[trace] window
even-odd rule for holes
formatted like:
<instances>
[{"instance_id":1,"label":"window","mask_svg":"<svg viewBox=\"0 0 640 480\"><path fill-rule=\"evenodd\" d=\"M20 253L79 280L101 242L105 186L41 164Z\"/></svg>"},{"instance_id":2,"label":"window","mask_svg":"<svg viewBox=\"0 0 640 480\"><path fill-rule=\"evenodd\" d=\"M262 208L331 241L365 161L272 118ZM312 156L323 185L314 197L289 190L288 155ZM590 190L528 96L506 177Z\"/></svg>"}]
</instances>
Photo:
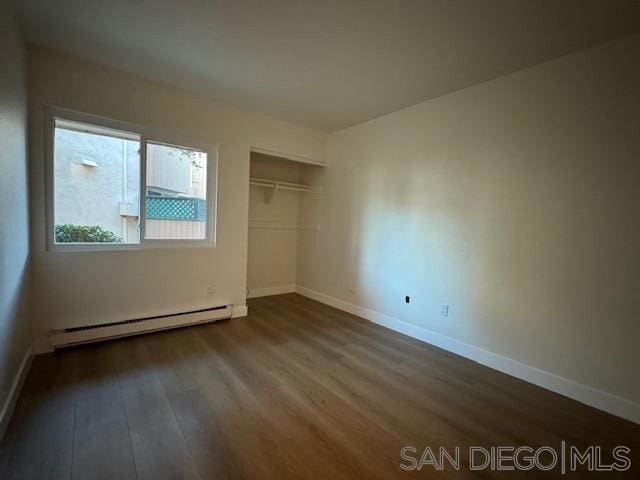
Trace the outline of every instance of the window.
<instances>
[{"instance_id":1,"label":"window","mask_svg":"<svg viewBox=\"0 0 640 480\"><path fill-rule=\"evenodd\" d=\"M47 167L49 192L48 197L47 227L48 247L54 250L89 250L167 246L212 246L214 242L215 182L216 165L211 163L214 149L158 134L149 129L59 109L51 109L47 116L50 127L50 144Z\"/></svg>"}]
</instances>

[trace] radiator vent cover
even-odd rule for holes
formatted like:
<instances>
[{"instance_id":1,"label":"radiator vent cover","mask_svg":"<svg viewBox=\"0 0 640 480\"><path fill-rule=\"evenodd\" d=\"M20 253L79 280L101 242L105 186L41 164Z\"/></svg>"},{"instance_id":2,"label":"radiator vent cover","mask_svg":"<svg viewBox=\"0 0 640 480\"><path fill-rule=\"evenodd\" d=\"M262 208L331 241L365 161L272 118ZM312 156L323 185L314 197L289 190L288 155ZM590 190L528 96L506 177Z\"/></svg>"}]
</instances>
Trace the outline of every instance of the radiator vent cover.
<instances>
[{"instance_id":1,"label":"radiator vent cover","mask_svg":"<svg viewBox=\"0 0 640 480\"><path fill-rule=\"evenodd\" d=\"M213 312L221 310L226 310L228 306L220 306L222 307L217 307L198 310L191 311L183 313L177 313L159 316L146 317L142 318L101 324L75 327L68 328L63 330L65 332L74 332L97 329L100 329L113 326L124 325L138 323L156 319L167 318L185 315L186 314L193 314L205 312Z\"/></svg>"},{"instance_id":2,"label":"radiator vent cover","mask_svg":"<svg viewBox=\"0 0 640 480\"><path fill-rule=\"evenodd\" d=\"M87 325L63 329L54 332L51 338L51 344L55 347L62 347L133 335L203 323L232 317L232 305L222 306L165 315L140 318L94 325Z\"/></svg>"}]
</instances>

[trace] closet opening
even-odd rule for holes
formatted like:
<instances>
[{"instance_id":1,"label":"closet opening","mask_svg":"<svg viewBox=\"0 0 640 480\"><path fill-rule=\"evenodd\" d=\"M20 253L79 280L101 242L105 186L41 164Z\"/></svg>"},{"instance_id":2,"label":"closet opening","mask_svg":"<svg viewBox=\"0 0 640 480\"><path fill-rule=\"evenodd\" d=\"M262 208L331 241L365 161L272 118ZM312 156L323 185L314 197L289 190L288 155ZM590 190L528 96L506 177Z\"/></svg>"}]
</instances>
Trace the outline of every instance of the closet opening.
<instances>
[{"instance_id":1,"label":"closet opening","mask_svg":"<svg viewBox=\"0 0 640 480\"><path fill-rule=\"evenodd\" d=\"M305 237L319 231L320 227L315 214L318 196L322 194L322 179L324 164L300 156L277 153L268 150L252 148L250 154L248 250L247 273L247 298L295 292L299 245Z\"/></svg>"}]
</instances>

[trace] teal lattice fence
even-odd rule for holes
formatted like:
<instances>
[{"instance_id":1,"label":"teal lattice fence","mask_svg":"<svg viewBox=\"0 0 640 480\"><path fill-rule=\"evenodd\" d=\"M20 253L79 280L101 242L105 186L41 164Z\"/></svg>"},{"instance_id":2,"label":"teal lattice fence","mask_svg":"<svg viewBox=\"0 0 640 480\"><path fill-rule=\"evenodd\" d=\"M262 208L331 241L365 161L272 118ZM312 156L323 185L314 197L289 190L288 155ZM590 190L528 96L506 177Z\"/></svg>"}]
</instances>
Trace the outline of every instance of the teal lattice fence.
<instances>
[{"instance_id":1,"label":"teal lattice fence","mask_svg":"<svg viewBox=\"0 0 640 480\"><path fill-rule=\"evenodd\" d=\"M205 200L197 198L182 198L160 197L146 196L146 219L174 220L193 221L206 221L207 215L207 204Z\"/></svg>"}]
</instances>

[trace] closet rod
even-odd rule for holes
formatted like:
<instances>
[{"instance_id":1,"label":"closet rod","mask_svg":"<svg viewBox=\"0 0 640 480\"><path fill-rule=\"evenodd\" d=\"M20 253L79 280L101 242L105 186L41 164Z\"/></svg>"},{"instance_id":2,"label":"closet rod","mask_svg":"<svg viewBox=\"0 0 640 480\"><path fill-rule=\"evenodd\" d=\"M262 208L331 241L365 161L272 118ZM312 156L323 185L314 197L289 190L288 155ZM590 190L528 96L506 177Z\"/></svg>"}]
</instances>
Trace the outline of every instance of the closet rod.
<instances>
[{"instance_id":1,"label":"closet rod","mask_svg":"<svg viewBox=\"0 0 640 480\"><path fill-rule=\"evenodd\" d=\"M251 185L270 188L296 191L312 193L320 193L321 189L319 187L315 187L308 185L294 183L290 182L286 182L274 180L251 177L250 182Z\"/></svg>"}]
</instances>

